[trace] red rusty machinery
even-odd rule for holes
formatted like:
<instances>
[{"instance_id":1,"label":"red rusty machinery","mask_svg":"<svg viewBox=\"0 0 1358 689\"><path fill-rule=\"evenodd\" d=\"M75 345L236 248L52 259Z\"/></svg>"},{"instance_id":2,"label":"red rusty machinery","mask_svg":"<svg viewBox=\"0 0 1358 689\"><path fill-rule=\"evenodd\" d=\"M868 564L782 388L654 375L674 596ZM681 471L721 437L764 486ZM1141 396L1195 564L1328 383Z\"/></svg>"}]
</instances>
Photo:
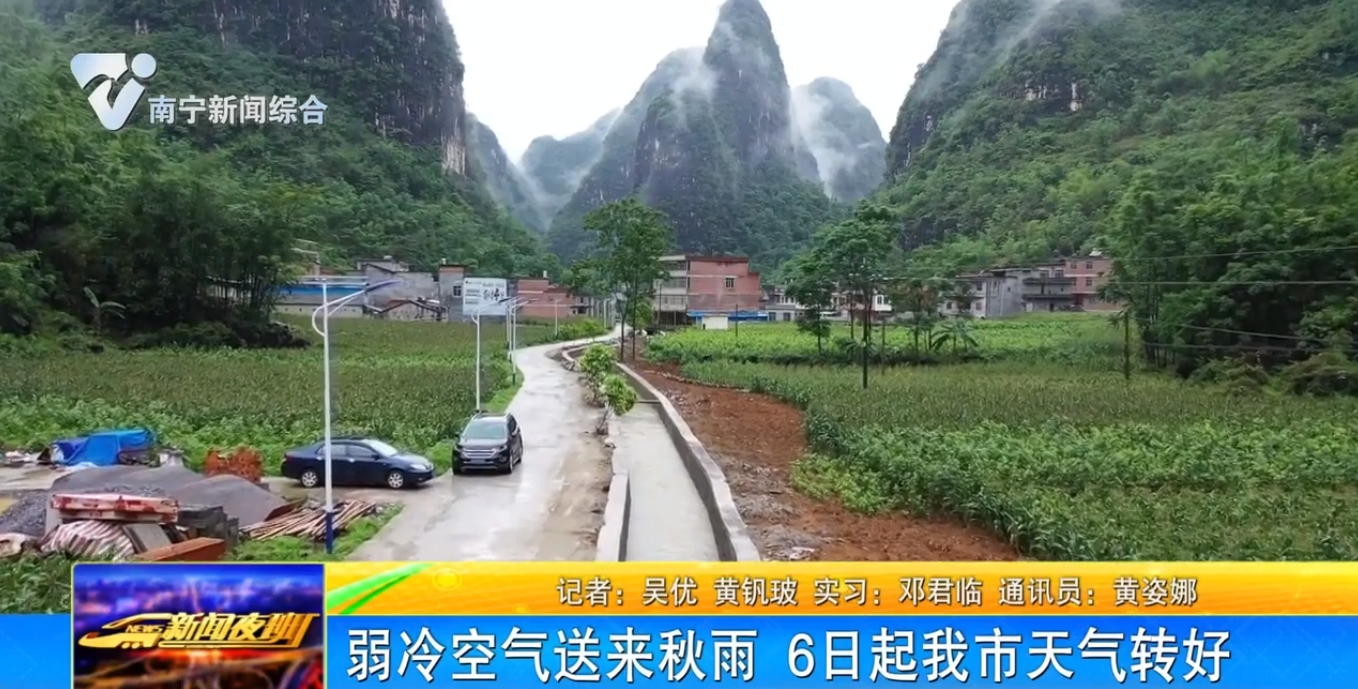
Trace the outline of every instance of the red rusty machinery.
<instances>
[{"instance_id":1,"label":"red rusty machinery","mask_svg":"<svg viewBox=\"0 0 1358 689\"><path fill-rule=\"evenodd\" d=\"M254 483L260 482L264 476L263 455L257 450L247 446L241 446L226 453L222 453L215 449L209 450L205 459L204 468L205 474L210 477L222 475L232 475Z\"/></svg>"}]
</instances>

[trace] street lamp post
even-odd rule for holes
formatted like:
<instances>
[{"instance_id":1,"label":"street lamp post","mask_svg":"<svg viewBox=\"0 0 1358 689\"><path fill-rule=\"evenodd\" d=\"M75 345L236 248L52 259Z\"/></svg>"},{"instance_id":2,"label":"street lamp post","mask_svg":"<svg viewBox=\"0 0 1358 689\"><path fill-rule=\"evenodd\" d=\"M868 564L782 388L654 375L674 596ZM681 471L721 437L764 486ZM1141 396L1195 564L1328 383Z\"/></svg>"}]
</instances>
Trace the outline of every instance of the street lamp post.
<instances>
[{"instance_id":1,"label":"street lamp post","mask_svg":"<svg viewBox=\"0 0 1358 689\"><path fill-rule=\"evenodd\" d=\"M475 412L481 412L482 408L481 353L481 317L485 308L492 306L512 303L520 300L510 298L506 298L487 304L480 304L469 314L476 327L475 364ZM513 330L510 318L512 311L506 308L507 317L506 321L507 327L506 337L510 350L511 373L514 371L512 356L514 343Z\"/></svg>"},{"instance_id":2,"label":"street lamp post","mask_svg":"<svg viewBox=\"0 0 1358 689\"><path fill-rule=\"evenodd\" d=\"M334 513L332 465L332 396L329 321L331 314L351 301L383 287L399 282L399 280L389 280L365 286L358 291L332 302L328 298L327 280L320 283L322 292L322 304L313 311L311 322L313 329L321 336L323 345L323 390L324 440L323 452L325 507L324 517L326 553L334 553ZM320 323L316 323L319 315Z\"/></svg>"},{"instance_id":3,"label":"street lamp post","mask_svg":"<svg viewBox=\"0 0 1358 689\"><path fill-rule=\"evenodd\" d=\"M511 374L511 385L517 381L517 372L514 360L514 354L517 347L517 310L528 302L520 298L505 299L507 334L509 349L508 356Z\"/></svg>"},{"instance_id":4,"label":"street lamp post","mask_svg":"<svg viewBox=\"0 0 1358 689\"><path fill-rule=\"evenodd\" d=\"M484 307L479 305L469 314L475 325L475 357L474 361L475 373L475 403L474 412L480 412L482 392L481 383L481 312Z\"/></svg>"}]
</instances>

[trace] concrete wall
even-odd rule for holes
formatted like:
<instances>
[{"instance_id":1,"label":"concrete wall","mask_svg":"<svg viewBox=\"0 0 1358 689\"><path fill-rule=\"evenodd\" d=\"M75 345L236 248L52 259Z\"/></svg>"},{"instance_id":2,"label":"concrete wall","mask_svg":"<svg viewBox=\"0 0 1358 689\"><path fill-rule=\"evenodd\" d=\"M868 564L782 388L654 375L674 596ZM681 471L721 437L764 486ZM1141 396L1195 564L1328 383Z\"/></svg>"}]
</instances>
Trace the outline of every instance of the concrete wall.
<instances>
[{"instance_id":1,"label":"concrete wall","mask_svg":"<svg viewBox=\"0 0 1358 689\"><path fill-rule=\"evenodd\" d=\"M974 300L972 310L973 316L985 318L1002 318L1022 313L1024 309L1022 280L1017 276L1004 275L982 277L972 283L978 288L973 292Z\"/></svg>"},{"instance_id":2,"label":"concrete wall","mask_svg":"<svg viewBox=\"0 0 1358 689\"><path fill-rule=\"evenodd\" d=\"M275 307L275 313L280 314L305 316L310 317L318 305L291 304L281 304ZM347 318L362 317L364 313L361 304L357 305L351 303L331 312L331 318Z\"/></svg>"},{"instance_id":3,"label":"concrete wall","mask_svg":"<svg viewBox=\"0 0 1358 689\"><path fill-rule=\"evenodd\" d=\"M597 537L596 561L607 562L627 562L627 547L631 514L630 476L625 472L614 473L609 488L609 497L606 504L603 524Z\"/></svg>"},{"instance_id":4,"label":"concrete wall","mask_svg":"<svg viewBox=\"0 0 1358 689\"><path fill-rule=\"evenodd\" d=\"M466 267L459 265L441 265L438 269L437 298L446 309L446 318L451 322L458 322L466 320L463 312L461 291L463 281L466 275Z\"/></svg>"},{"instance_id":5,"label":"concrete wall","mask_svg":"<svg viewBox=\"0 0 1358 689\"><path fill-rule=\"evenodd\" d=\"M634 371L621 363L617 366L637 391L639 400L656 404L661 418L706 509L719 555L720 561L758 561L762 559L739 512L721 468L712 458L669 400Z\"/></svg>"}]
</instances>

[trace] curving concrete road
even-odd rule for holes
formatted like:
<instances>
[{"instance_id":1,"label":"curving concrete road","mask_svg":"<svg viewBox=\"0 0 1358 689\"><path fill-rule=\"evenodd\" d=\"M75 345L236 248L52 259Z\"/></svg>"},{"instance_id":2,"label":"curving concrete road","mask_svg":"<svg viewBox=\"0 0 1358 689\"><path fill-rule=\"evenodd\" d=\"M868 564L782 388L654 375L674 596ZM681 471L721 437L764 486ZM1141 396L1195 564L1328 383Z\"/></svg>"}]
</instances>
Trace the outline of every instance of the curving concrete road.
<instances>
[{"instance_id":1,"label":"curving concrete road","mask_svg":"<svg viewBox=\"0 0 1358 689\"><path fill-rule=\"evenodd\" d=\"M372 561L482 561L593 560L604 487L612 475L602 448L591 432L597 412L583 403L577 378L548 355L563 347L579 343L559 343L519 350L514 357L525 381L508 408L522 423L525 446L524 458L513 474L452 476L451 472L402 497L403 511L376 536L362 545L349 559Z\"/></svg>"}]
</instances>

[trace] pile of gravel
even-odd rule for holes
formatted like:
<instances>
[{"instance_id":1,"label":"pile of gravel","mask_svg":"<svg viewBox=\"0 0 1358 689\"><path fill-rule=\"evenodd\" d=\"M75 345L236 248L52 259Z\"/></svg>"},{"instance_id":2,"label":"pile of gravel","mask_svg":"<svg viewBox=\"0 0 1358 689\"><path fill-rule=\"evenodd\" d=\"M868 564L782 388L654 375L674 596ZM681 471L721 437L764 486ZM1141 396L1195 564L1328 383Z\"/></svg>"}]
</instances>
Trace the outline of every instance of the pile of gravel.
<instances>
[{"instance_id":1,"label":"pile of gravel","mask_svg":"<svg viewBox=\"0 0 1358 689\"><path fill-rule=\"evenodd\" d=\"M17 494L15 502L0 515L0 533L17 533L35 537L43 537L46 524L46 511L52 491L26 491ZM168 497L168 492L154 487L117 484L104 485L57 491L64 494L80 494L115 493L145 497Z\"/></svg>"}]
</instances>

